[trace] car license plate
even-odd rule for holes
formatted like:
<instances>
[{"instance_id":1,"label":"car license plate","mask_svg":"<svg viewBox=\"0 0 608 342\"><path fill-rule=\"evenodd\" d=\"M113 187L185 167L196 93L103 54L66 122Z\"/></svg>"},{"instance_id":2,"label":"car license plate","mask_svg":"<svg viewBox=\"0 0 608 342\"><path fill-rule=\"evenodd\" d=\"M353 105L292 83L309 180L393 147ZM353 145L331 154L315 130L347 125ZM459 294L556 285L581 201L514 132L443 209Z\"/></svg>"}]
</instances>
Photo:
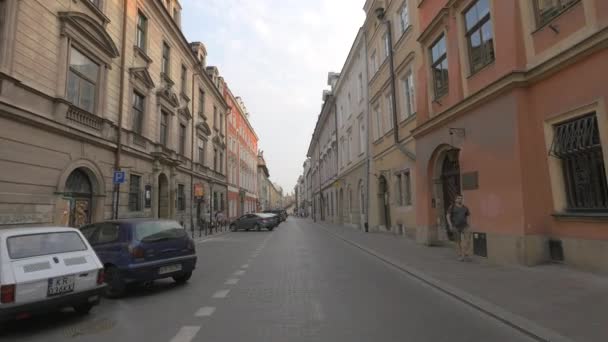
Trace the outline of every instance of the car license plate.
<instances>
[{"instance_id":1,"label":"car license plate","mask_svg":"<svg viewBox=\"0 0 608 342\"><path fill-rule=\"evenodd\" d=\"M48 279L48 285L47 296L52 297L50 296L55 296L75 291L74 290L75 284L75 275L70 275L72 276L68 276L53 278Z\"/></svg>"},{"instance_id":2,"label":"car license plate","mask_svg":"<svg viewBox=\"0 0 608 342\"><path fill-rule=\"evenodd\" d=\"M161 267L159 270L159 274L164 274L176 272L182 270L182 268L181 264L174 264L176 265L172 265Z\"/></svg>"}]
</instances>

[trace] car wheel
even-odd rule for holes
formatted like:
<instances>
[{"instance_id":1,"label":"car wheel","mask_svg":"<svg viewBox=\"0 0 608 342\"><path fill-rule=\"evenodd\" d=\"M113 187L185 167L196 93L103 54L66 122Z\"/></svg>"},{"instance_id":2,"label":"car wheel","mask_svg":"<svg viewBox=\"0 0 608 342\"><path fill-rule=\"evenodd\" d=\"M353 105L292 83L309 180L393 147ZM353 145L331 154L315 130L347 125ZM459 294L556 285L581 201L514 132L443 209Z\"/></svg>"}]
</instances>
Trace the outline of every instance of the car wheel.
<instances>
[{"instance_id":1,"label":"car wheel","mask_svg":"<svg viewBox=\"0 0 608 342\"><path fill-rule=\"evenodd\" d=\"M273 231L274 227L268 227L268 231Z\"/></svg>"},{"instance_id":2,"label":"car wheel","mask_svg":"<svg viewBox=\"0 0 608 342\"><path fill-rule=\"evenodd\" d=\"M192 272L187 272L180 275L172 277L175 282L179 284L183 284L187 282L191 277L192 276Z\"/></svg>"},{"instance_id":3,"label":"car wheel","mask_svg":"<svg viewBox=\"0 0 608 342\"><path fill-rule=\"evenodd\" d=\"M237 231L236 225L234 224L233 224L230 226L230 230L233 232Z\"/></svg>"},{"instance_id":4,"label":"car wheel","mask_svg":"<svg viewBox=\"0 0 608 342\"><path fill-rule=\"evenodd\" d=\"M259 231L261 231L261 228L259 224L257 224L254 226L254 230Z\"/></svg>"},{"instance_id":5,"label":"car wheel","mask_svg":"<svg viewBox=\"0 0 608 342\"><path fill-rule=\"evenodd\" d=\"M91 310L93 306L92 304L88 303L83 303L85 304L81 304L74 306L74 310L77 314L82 315L88 315Z\"/></svg>"},{"instance_id":6,"label":"car wheel","mask_svg":"<svg viewBox=\"0 0 608 342\"><path fill-rule=\"evenodd\" d=\"M119 270L115 267L107 267L105 271L106 283L107 283L106 294L109 298L118 298L124 295L126 291L126 285L120 274Z\"/></svg>"}]
</instances>

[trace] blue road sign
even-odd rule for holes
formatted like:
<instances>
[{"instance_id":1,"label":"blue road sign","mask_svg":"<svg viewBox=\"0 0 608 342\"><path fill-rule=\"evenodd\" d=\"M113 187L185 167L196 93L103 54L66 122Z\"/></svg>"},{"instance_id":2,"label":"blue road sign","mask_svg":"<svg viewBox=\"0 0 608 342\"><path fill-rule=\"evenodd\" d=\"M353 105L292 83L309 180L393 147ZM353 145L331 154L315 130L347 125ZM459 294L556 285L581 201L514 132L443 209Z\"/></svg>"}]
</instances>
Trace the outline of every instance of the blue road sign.
<instances>
[{"instance_id":1,"label":"blue road sign","mask_svg":"<svg viewBox=\"0 0 608 342\"><path fill-rule=\"evenodd\" d=\"M125 183L126 176L124 171L114 171L113 178L113 183L116 184L121 184Z\"/></svg>"}]
</instances>

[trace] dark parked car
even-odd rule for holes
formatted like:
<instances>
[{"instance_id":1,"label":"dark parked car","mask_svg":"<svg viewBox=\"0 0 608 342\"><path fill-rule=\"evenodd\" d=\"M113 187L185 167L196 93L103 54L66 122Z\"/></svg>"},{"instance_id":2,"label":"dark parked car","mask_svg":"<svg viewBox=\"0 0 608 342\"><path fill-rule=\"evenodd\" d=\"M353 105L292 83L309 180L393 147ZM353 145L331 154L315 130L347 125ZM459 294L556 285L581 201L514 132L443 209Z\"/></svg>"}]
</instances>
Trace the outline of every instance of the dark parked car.
<instances>
[{"instance_id":1,"label":"dark parked car","mask_svg":"<svg viewBox=\"0 0 608 342\"><path fill-rule=\"evenodd\" d=\"M145 219L128 219L122 220L101 222L85 226L80 229L94 249L105 268L105 280L108 285L107 294L113 298L124 294L127 284L138 283L146 283L159 279L172 277L177 283L184 283L189 280L196 265L197 259L194 242L188 235L183 227L177 221Z\"/></svg>"},{"instance_id":2,"label":"dark parked car","mask_svg":"<svg viewBox=\"0 0 608 342\"><path fill-rule=\"evenodd\" d=\"M287 213L286 210L280 209L272 209L268 210L265 210L264 213L273 214L279 216L281 222L282 222L286 221L287 217Z\"/></svg>"},{"instance_id":3,"label":"dark parked car","mask_svg":"<svg viewBox=\"0 0 608 342\"><path fill-rule=\"evenodd\" d=\"M267 229L271 231L278 225L276 219L269 214L259 213L255 213L253 214L247 214L242 216L235 220L231 223L230 228L232 231L245 230L256 230Z\"/></svg>"}]
</instances>

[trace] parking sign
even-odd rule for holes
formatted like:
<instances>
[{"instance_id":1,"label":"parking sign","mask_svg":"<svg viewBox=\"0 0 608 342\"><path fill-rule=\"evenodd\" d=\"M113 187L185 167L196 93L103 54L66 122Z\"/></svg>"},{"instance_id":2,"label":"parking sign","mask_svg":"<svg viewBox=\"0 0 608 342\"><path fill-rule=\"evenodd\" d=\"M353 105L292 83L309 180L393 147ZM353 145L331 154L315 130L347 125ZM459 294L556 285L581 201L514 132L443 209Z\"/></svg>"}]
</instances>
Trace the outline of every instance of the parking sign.
<instances>
[{"instance_id":1,"label":"parking sign","mask_svg":"<svg viewBox=\"0 0 608 342\"><path fill-rule=\"evenodd\" d=\"M126 176L124 171L114 171L113 178L113 183L116 184L121 184L125 183Z\"/></svg>"}]
</instances>

